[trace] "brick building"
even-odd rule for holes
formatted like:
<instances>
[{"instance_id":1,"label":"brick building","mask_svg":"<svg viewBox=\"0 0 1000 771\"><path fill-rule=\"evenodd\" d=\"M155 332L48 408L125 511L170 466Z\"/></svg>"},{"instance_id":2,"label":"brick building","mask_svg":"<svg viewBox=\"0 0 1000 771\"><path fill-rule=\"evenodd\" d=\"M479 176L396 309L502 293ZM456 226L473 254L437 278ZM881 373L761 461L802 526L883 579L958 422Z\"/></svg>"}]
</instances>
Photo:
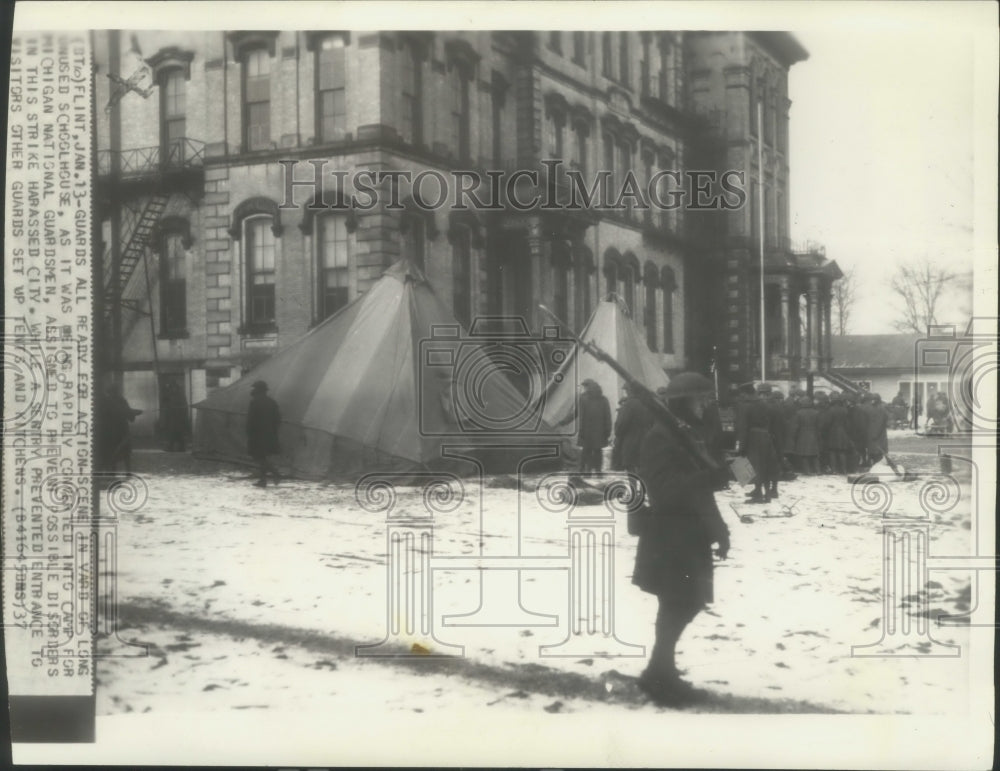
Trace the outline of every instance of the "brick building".
<instances>
[{"instance_id":1,"label":"brick building","mask_svg":"<svg viewBox=\"0 0 1000 771\"><path fill-rule=\"evenodd\" d=\"M581 328L599 298L613 291L623 298L666 370L707 369L715 359L724 380L744 380L756 374L757 205L764 201L770 377L795 377L828 364L828 285L840 273L818 250L793 251L788 243L787 70L807 53L786 33L217 31L203 32L96 32L97 175L95 189L103 253L104 366L122 373L126 397L147 411L136 433L151 432L159 392L167 378L181 383L190 403L233 379L364 292L400 254L420 263L438 295L464 323L481 314L520 314L537 331L539 302L546 302L574 327ZM749 205L735 211L534 209L489 211L423 210L407 198L397 210L381 202L369 211L320 207L357 191L334 184L318 197L296 186L292 208L284 207L288 169L278 161L297 161L294 179L310 178L310 160L344 171L539 169L550 158L590 176L605 168L617 184L630 170L642 184L662 170L733 169L746 171ZM763 101L764 137L758 137L751 105ZM115 102L116 75L135 86ZM765 143L762 195L756 146ZM564 193L564 177L552 181Z\"/></svg>"}]
</instances>

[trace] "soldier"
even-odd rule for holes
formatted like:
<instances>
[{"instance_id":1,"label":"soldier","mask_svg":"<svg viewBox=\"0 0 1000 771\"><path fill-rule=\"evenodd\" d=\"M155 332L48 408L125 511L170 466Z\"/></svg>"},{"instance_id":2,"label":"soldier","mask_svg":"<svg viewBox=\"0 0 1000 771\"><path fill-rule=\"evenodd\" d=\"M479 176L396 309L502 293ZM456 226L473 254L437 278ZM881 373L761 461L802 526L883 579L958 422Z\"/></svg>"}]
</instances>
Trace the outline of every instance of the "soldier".
<instances>
[{"instance_id":1,"label":"soldier","mask_svg":"<svg viewBox=\"0 0 1000 771\"><path fill-rule=\"evenodd\" d=\"M857 456L857 468L866 469L870 466L867 449L868 445L868 430L869 416L866 403L867 393L856 396L848 412L848 431Z\"/></svg>"},{"instance_id":2,"label":"soldier","mask_svg":"<svg viewBox=\"0 0 1000 771\"><path fill-rule=\"evenodd\" d=\"M751 503L763 503L777 495L777 481L781 471L772 433L772 413L764 399L770 396L771 387L767 384L761 384L758 390L759 397L750 397L745 404L738 431L738 453L746 457L756 472L754 488L747 500Z\"/></svg>"},{"instance_id":3,"label":"soldier","mask_svg":"<svg viewBox=\"0 0 1000 771\"><path fill-rule=\"evenodd\" d=\"M830 395L830 405L826 414L826 424L825 439L831 470L838 475L848 473L848 459L851 449L851 442L848 430L848 409L843 400L840 393L835 392Z\"/></svg>"},{"instance_id":4,"label":"soldier","mask_svg":"<svg viewBox=\"0 0 1000 771\"><path fill-rule=\"evenodd\" d=\"M888 413L878 394L872 394L869 401L867 431L867 449L869 462L872 466L888 454L888 444L887 431L889 419Z\"/></svg>"},{"instance_id":5,"label":"soldier","mask_svg":"<svg viewBox=\"0 0 1000 771\"><path fill-rule=\"evenodd\" d=\"M659 603L655 627L656 637L648 665L638 680L640 687L660 704L676 704L693 699L694 689L681 678L675 662L676 645L684 629L704 606L713 601L713 569L712 544L718 544L717 555L724 560L730 548L729 531L717 507L713 492L719 482L719 471L705 469L696 461L671 429L657 421L643 437L640 453L640 475L645 485L651 510L640 534L632 582L643 591L656 595ZM712 382L697 373L685 372L674 377L667 388L668 405L672 412L704 440L703 413L713 394Z\"/></svg>"},{"instance_id":6,"label":"soldier","mask_svg":"<svg viewBox=\"0 0 1000 771\"><path fill-rule=\"evenodd\" d=\"M823 391L816 393L814 403L818 416L817 423L817 435L819 447L818 460L818 467L819 473L824 474L830 470L830 462L827 443L829 396Z\"/></svg>"},{"instance_id":7,"label":"soldier","mask_svg":"<svg viewBox=\"0 0 1000 771\"><path fill-rule=\"evenodd\" d=\"M800 473L814 475L818 473L819 438L818 433L819 414L813 405L811 397L805 396L801 401L796 417L795 428L795 453L798 459Z\"/></svg>"},{"instance_id":8,"label":"soldier","mask_svg":"<svg viewBox=\"0 0 1000 771\"><path fill-rule=\"evenodd\" d=\"M631 474L637 474L639 469L641 442L651 423L651 417L648 410L638 398L632 394L627 384L625 390L626 395L619 406L614 431L615 439L612 453L613 459L612 467L623 470Z\"/></svg>"},{"instance_id":9,"label":"soldier","mask_svg":"<svg viewBox=\"0 0 1000 771\"><path fill-rule=\"evenodd\" d=\"M268 456L280 453L279 434L281 419L277 403L267 395L268 386L266 382L258 380L251 386L251 400L248 410L246 424L248 443L248 453L258 464L260 476L255 486L266 487L268 473L272 474L276 484L280 479L280 474L270 462Z\"/></svg>"},{"instance_id":10,"label":"soldier","mask_svg":"<svg viewBox=\"0 0 1000 771\"><path fill-rule=\"evenodd\" d=\"M118 463L120 460L126 472L131 471L131 442L129 425L144 411L131 408L117 383L110 382L99 405L100 435L100 453L103 469L116 472Z\"/></svg>"},{"instance_id":11,"label":"soldier","mask_svg":"<svg viewBox=\"0 0 1000 771\"><path fill-rule=\"evenodd\" d=\"M167 380L164 385L163 408L162 417L168 452L176 451L185 452L185 442L189 429L188 408L184 394L180 386L174 380Z\"/></svg>"},{"instance_id":12,"label":"soldier","mask_svg":"<svg viewBox=\"0 0 1000 771\"><path fill-rule=\"evenodd\" d=\"M600 472L602 468L602 450L608 444L612 429L609 403L600 386L593 380L588 378L582 382L583 392L579 400L578 442L581 449L580 472L594 471Z\"/></svg>"}]
</instances>

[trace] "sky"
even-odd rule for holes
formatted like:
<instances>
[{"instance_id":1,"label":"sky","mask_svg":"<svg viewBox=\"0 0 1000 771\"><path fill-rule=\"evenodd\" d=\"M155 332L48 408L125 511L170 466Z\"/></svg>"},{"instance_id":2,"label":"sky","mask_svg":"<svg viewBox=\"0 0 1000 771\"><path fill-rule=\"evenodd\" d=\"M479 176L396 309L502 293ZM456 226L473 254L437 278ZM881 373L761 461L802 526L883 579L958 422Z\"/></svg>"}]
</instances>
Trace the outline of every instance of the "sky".
<instances>
[{"instance_id":1,"label":"sky","mask_svg":"<svg viewBox=\"0 0 1000 771\"><path fill-rule=\"evenodd\" d=\"M853 28L812 29L794 33L810 52L810 59L794 66L790 74L790 172L791 234L794 241L810 240L825 244L827 255L845 269L854 267L858 280L858 297L848 331L855 334L889 333L898 315L887 284L900 263L928 257L959 272L970 271L973 262L974 64L972 37L965 32L926 24L896 29L859 24ZM940 321L958 322L969 302L958 291L947 298Z\"/></svg>"}]
</instances>

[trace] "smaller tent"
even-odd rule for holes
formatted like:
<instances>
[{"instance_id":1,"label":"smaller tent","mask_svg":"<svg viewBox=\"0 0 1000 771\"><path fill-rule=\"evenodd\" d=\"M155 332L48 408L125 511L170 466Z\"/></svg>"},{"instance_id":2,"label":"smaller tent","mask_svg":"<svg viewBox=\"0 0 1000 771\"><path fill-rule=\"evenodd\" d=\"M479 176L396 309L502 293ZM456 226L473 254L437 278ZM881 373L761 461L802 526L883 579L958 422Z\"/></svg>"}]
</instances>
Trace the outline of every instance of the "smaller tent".
<instances>
[{"instance_id":1,"label":"smaller tent","mask_svg":"<svg viewBox=\"0 0 1000 771\"><path fill-rule=\"evenodd\" d=\"M254 381L265 381L282 414L279 465L296 476L325 479L346 472L391 468L406 469L443 467L442 446L482 438L492 426L503 425L507 417L524 413L524 398L487 354L468 342L462 327L433 291L421 272L404 260L387 270L369 291L287 347L274 354L235 383L215 391L196 406L195 451L203 456L247 461L245 418ZM473 396L466 395L462 371L475 378Z\"/></svg>"},{"instance_id":2,"label":"smaller tent","mask_svg":"<svg viewBox=\"0 0 1000 771\"><path fill-rule=\"evenodd\" d=\"M643 332L627 313L621 300L613 296L600 302L580 336L585 341L594 343L615 359L638 380L653 391L669 383L669 379L645 341ZM546 392L543 418L549 425L556 425L575 412L580 383L588 378L597 382L610 403L613 423L617 415L618 402L624 395L624 381L611 367L577 348L552 380Z\"/></svg>"}]
</instances>

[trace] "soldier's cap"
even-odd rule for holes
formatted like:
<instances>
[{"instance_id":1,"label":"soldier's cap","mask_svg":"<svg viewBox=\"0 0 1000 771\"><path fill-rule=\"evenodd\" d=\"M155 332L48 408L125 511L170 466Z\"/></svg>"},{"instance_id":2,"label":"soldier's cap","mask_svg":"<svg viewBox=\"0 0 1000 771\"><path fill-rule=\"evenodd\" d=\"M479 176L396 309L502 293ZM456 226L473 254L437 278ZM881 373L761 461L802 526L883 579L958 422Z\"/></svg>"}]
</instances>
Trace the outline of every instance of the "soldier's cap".
<instances>
[{"instance_id":1,"label":"soldier's cap","mask_svg":"<svg viewBox=\"0 0 1000 771\"><path fill-rule=\"evenodd\" d=\"M831 401L840 401L842 397L840 393L840 392L835 391L830 394L830 397L829 397Z\"/></svg>"},{"instance_id":2,"label":"soldier's cap","mask_svg":"<svg viewBox=\"0 0 1000 771\"><path fill-rule=\"evenodd\" d=\"M784 397L783 393L778 389L773 389L770 395L772 399L783 399Z\"/></svg>"},{"instance_id":3,"label":"soldier's cap","mask_svg":"<svg viewBox=\"0 0 1000 771\"><path fill-rule=\"evenodd\" d=\"M762 394L770 394L772 391L772 386L768 383L761 383L756 386L757 393Z\"/></svg>"},{"instance_id":4,"label":"soldier's cap","mask_svg":"<svg viewBox=\"0 0 1000 771\"><path fill-rule=\"evenodd\" d=\"M696 372L682 372L672 378L665 391L665 396L669 399L673 399L714 393L714 386L711 380Z\"/></svg>"},{"instance_id":5,"label":"soldier's cap","mask_svg":"<svg viewBox=\"0 0 1000 771\"><path fill-rule=\"evenodd\" d=\"M266 392L268 390L268 386L266 382L261 380L259 380L252 383L251 390L255 392L258 391L262 391Z\"/></svg>"},{"instance_id":6,"label":"soldier's cap","mask_svg":"<svg viewBox=\"0 0 1000 771\"><path fill-rule=\"evenodd\" d=\"M591 379L592 378L588 378L582 381L581 381L580 385L584 387L592 386L596 386L598 385L595 380Z\"/></svg>"}]
</instances>

